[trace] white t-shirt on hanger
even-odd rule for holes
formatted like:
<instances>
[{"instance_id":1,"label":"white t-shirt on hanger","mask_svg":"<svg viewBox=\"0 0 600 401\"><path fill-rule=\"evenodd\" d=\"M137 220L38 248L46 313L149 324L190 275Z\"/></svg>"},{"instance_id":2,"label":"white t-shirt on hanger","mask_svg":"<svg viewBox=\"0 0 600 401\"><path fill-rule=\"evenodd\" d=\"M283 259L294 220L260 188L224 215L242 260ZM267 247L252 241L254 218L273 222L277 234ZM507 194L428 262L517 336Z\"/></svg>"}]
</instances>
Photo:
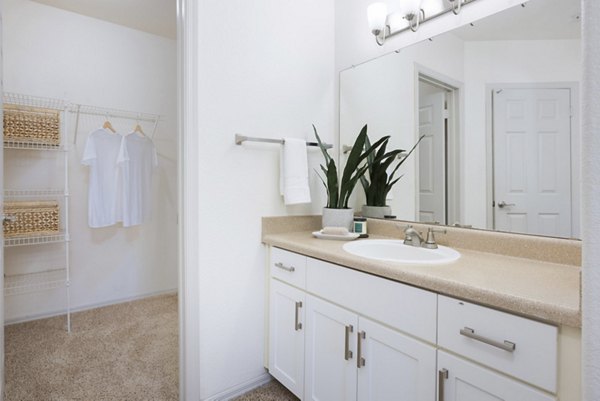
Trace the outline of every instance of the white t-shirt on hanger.
<instances>
[{"instance_id":1,"label":"white t-shirt on hanger","mask_svg":"<svg viewBox=\"0 0 600 401\"><path fill-rule=\"evenodd\" d=\"M95 228L110 226L122 221L122 190L121 173L118 163L118 159L124 139L122 135L110 132L102 127L91 132L88 136L83 153L82 164L89 166L88 218L89 226Z\"/></svg>"},{"instance_id":2,"label":"white t-shirt on hanger","mask_svg":"<svg viewBox=\"0 0 600 401\"><path fill-rule=\"evenodd\" d=\"M134 132L125 136L118 161L122 168L123 188L122 198L123 212L123 226L128 227L142 224L150 218L152 205L152 178L154 170L158 165L158 161L156 151L153 142L147 137Z\"/></svg>"}]
</instances>

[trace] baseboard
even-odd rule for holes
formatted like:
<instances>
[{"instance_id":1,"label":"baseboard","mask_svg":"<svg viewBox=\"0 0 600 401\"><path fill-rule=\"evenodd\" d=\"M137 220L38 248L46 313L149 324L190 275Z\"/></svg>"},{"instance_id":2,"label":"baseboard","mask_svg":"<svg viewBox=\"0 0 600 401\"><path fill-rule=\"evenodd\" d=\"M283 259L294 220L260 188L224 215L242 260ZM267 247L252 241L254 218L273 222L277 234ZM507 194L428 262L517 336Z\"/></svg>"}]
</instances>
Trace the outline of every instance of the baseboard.
<instances>
[{"instance_id":1,"label":"baseboard","mask_svg":"<svg viewBox=\"0 0 600 401\"><path fill-rule=\"evenodd\" d=\"M165 290L142 294L129 297L119 298L108 301L80 306L71 308L71 313L79 312L122 303L130 302L152 297L177 293L177 289L168 289L170 290ZM40 314L33 315L29 315L22 317L13 318L5 320L4 325L6 326L31 321L64 315L66 314L66 309L62 309L60 310L52 311Z\"/></svg>"},{"instance_id":2,"label":"baseboard","mask_svg":"<svg viewBox=\"0 0 600 401\"><path fill-rule=\"evenodd\" d=\"M235 397L240 396L256 388L266 384L273 380L271 376L266 372L265 373L255 378L210 397L203 401L228 401Z\"/></svg>"}]
</instances>

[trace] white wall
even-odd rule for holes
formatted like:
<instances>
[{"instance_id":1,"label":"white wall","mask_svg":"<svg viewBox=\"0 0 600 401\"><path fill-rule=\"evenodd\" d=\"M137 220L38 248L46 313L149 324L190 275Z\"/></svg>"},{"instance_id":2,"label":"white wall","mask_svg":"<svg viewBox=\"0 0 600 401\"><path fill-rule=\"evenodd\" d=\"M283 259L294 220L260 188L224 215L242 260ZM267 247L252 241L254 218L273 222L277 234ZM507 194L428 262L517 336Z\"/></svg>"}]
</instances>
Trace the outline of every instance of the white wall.
<instances>
[{"instance_id":1,"label":"white wall","mask_svg":"<svg viewBox=\"0 0 600 401\"><path fill-rule=\"evenodd\" d=\"M251 142L238 147L234 143L235 132L253 136L279 138L286 136L313 139L311 123L315 123L324 141L334 141L334 72L333 1L314 0L294 1L261 0L251 1L235 0L231 1L207 1L198 3L199 63L198 121L200 126L198 155L200 166L198 181L200 197L198 205L200 218L199 259L200 344L201 398L205 399L263 375L265 251L260 241L262 216L293 214L318 213L325 204L322 186L311 170L312 205L285 207L278 192L278 145ZM316 167L322 158L317 148L309 150L311 167Z\"/></svg>"},{"instance_id":2,"label":"white wall","mask_svg":"<svg viewBox=\"0 0 600 401\"><path fill-rule=\"evenodd\" d=\"M465 42L465 117L462 166L463 175L462 199L462 213L464 223L479 227L486 227L486 170L482 167L486 165L486 85L503 83L512 84L528 83L577 82L581 81L581 44L579 40L554 40L538 41L485 41ZM574 98L577 102L577 93Z\"/></svg>"},{"instance_id":3,"label":"white wall","mask_svg":"<svg viewBox=\"0 0 600 401\"><path fill-rule=\"evenodd\" d=\"M159 124L154 141L160 156L153 197L154 213L151 222L135 228L112 227L92 230L87 225L87 168L80 164L83 146L88 132L102 124L103 117L82 117L76 146L69 152L71 181L71 298L73 307L83 307L175 289L177 285L176 195L177 191L176 144L176 41L24 0L4 0L3 7L4 35L3 39L5 91L64 99L71 102L160 114L165 117ZM62 171L47 168L48 156L33 152L7 151L5 167L6 187L46 187L60 184ZM6 298L6 317L7 321L59 311L65 304L64 289ZM48 249L43 246L6 250L6 273L22 272L24 261L30 266L45 267L61 263L59 257L45 261ZM136 122L112 120L118 131L130 131ZM142 124L146 133L151 134L152 126Z\"/></svg>"}]
</instances>

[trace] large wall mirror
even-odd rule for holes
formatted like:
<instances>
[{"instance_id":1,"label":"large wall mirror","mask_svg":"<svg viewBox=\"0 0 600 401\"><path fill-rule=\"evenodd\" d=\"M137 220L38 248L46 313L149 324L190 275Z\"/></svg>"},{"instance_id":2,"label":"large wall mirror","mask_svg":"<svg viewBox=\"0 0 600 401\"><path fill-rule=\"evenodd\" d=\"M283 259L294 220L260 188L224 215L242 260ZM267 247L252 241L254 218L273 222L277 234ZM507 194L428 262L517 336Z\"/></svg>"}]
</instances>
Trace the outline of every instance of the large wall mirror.
<instances>
[{"instance_id":1,"label":"large wall mirror","mask_svg":"<svg viewBox=\"0 0 600 401\"><path fill-rule=\"evenodd\" d=\"M372 141L385 135L391 135L389 148L410 149L421 135L425 136L414 153L401 167L402 178L391 191L387 202L397 219L569 238L579 238L579 178L580 160L578 91L581 74L581 46L580 5L578 0L532 0L526 3L452 31L340 72L340 163L345 163L344 148L351 144L365 123ZM360 184L355 190L353 205L359 211L365 198Z\"/></svg>"}]
</instances>

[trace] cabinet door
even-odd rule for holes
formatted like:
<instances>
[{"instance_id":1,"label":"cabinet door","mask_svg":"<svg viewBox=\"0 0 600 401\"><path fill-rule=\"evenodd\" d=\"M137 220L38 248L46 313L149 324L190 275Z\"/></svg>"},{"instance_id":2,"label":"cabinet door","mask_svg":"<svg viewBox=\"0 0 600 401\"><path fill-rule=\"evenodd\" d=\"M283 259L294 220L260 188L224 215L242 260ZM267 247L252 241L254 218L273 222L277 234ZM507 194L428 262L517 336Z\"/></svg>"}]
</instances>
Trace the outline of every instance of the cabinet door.
<instances>
[{"instance_id":1,"label":"cabinet door","mask_svg":"<svg viewBox=\"0 0 600 401\"><path fill-rule=\"evenodd\" d=\"M435 400L436 377L436 352L435 348L399 333L367 319L360 317L358 335L360 343L358 357L365 358L358 370L358 401L430 401Z\"/></svg>"},{"instance_id":2,"label":"cabinet door","mask_svg":"<svg viewBox=\"0 0 600 401\"><path fill-rule=\"evenodd\" d=\"M307 294L306 323L305 386L305 400L318 401L356 401L356 336L358 317L353 313Z\"/></svg>"},{"instance_id":3,"label":"cabinet door","mask_svg":"<svg viewBox=\"0 0 600 401\"><path fill-rule=\"evenodd\" d=\"M270 305L269 370L271 374L299 398L303 399L304 375L304 308L306 296L304 292L283 283L277 280L271 279L270 284Z\"/></svg>"},{"instance_id":4,"label":"cabinet door","mask_svg":"<svg viewBox=\"0 0 600 401\"><path fill-rule=\"evenodd\" d=\"M438 351L438 368L440 372L445 372L438 375L440 382L438 401L556 401L556 398L552 397L533 388L487 369L441 351Z\"/></svg>"}]
</instances>

